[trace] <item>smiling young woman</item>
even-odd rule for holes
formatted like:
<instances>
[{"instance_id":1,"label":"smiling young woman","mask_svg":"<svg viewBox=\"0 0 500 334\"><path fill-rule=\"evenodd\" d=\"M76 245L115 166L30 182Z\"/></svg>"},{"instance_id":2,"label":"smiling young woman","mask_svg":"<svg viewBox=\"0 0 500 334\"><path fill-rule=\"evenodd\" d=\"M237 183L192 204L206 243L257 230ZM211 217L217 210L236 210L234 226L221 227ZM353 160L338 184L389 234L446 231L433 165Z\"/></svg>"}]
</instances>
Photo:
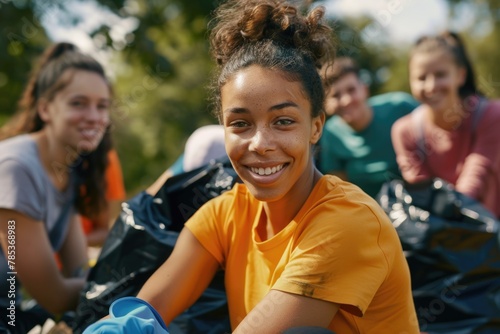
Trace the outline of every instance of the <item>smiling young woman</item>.
<instances>
[{"instance_id":1,"label":"smiling young woman","mask_svg":"<svg viewBox=\"0 0 500 334\"><path fill-rule=\"evenodd\" d=\"M451 31L434 36L425 36L419 39L412 50L409 63L410 85L412 93L422 104L417 110L397 121L392 128L392 140L403 178L410 183L417 183L427 181L433 178L441 178L454 185L456 190L481 202L496 216L500 218L500 151L498 147L500 120L500 100L488 100L481 95L476 86L473 68L460 37ZM423 153L421 146L426 147Z\"/></svg>"},{"instance_id":2,"label":"smiling young woman","mask_svg":"<svg viewBox=\"0 0 500 334\"><path fill-rule=\"evenodd\" d=\"M91 57L83 54L70 43L58 43L48 48L42 56L25 89L18 114L0 130L0 136L0 232L0 309L15 305L15 326L6 322L7 318L0 318L0 331L8 329L12 333L25 333L38 324L43 324L46 319L74 309L85 280L83 268L87 267L86 243L82 232L78 212L92 216L106 207L104 173L107 162L106 156L111 144L108 129L112 90L101 65ZM21 286L38 304L30 309L21 309ZM6 279L7 272L15 272L15 288L13 292ZM55 251L59 254L61 271L54 256ZM6 224L14 221L15 232ZM16 260L11 262L13 250ZM80 191L83 184L85 191Z\"/></svg>"},{"instance_id":3,"label":"smiling young woman","mask_svg":"<svg viewBox=\"0 0 500 334\"><path fill-rule=\"evenodd\" d=\"M217 9L211 36L212 50L220 70L214 82L213 97L217 115L224 127L226 152L243 183L202 206L187 222L170 257L146 283L137 296L155 307L167 324L196 300L207 286L219 268L224 269L231 325L234 333L280 333L292 328L308 326L332 330L338 333L419 333L411 293L408 267L397 235L386 215L374 200L357 187L334 176L322 176L313 163L313 149L321 135L325 117L323 109L324 93L318 69L333 56L332 31L323 22L324 9L318 6L303 16L298 8L282 1L266 0L227 1Z\"/></svg>"}]
</instances>

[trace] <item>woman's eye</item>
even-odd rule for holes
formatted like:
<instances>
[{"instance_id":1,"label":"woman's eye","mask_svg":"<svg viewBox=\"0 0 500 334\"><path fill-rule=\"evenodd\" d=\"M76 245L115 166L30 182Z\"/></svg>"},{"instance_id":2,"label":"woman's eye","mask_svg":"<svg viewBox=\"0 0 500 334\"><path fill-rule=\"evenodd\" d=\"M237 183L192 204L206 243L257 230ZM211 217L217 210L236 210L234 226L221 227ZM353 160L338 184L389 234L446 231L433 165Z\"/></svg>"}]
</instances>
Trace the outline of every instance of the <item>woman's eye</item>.
<instances>
[{"instance_id":1,"label":"woman's eye","mask_svg":"<svg viewBox=\"0 0 500 334\"><path fill-rule=\"evenodd\" d=\"M103 105L98 105L98 109L101 110L107 110L109 109L109 105L107 104L101 104Z\"/></svg>"},{"instance_id":2,"label":"woman's eye","mask_svg":"<svg viewBox=\"0 0 500 334\"><path fill-rule=\"evenodd\" d=\"M436 75L437 78L445 78L447 76L447 72L443 71L439 71L441 72L437 72Z\"/></svg>"},{"instance_id":3,"label":"woman's eye","mask_svg":"<svg viewBox=\"0 0 500 334\"><path fill-rule=\"evenodd\" d=\"M290 119L280 119L275 123L278 125L290 125L294 123L294 121Z\"/></svg>"},{"instance_id":4,"label":"woman's eye","mask_svg":"<svg viewBox=\"0 0 500 334\"><path fill-rule=\"evenodd\" d=\"M239 128L245 127L247 124L246 122L242 121L234 121L230 123L231 128L232 127Z\"/></svg>"},{"instance_id":5,"label":"woman's eye","mask_svg":"<svg viewBox=\"0 0 500 334\"><path fill-rule=\"evenodd\" d=\"M81 101L74 101L70 103L72 104L70 105L77 107L83 106L85 104Z\"/></svg>"}]
</instances>

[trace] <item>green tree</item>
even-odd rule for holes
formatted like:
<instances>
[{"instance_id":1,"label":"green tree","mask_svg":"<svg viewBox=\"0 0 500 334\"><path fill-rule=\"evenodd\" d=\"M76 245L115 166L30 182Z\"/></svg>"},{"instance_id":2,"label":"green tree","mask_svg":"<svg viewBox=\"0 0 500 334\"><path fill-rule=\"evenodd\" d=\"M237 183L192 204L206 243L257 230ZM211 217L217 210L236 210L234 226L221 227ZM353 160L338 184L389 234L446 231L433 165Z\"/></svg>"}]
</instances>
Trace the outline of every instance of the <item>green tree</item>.
<instances>
[{"instance_id":1,"label":"green tree","mask_svg":"<svg viewBox=\"0 0 500 334\"><path fill-rule=\"evenodd\" d=\"M187 136L199 126L217 121L211 114L207 105L207 87L210 77L212 66L208 53L208 43L206 39L206 29L209 11L214 8L201 4L189 10L174 1L136 1L133 16L142 23L133 32L132 42L128 43L122 52L116 54L116 63L120 64L116 84L118 96L115 123L115 142L121 157L128 189L132 191L142 189L148 185L172 163L182 151ZM109 27L104 27L92 36L104 35L109 47L115 43L111 37Z\"/></svg>"},{"instance_id":2,"label":"green tree","mask_svg":"<svg viewBox=\"0 0 500 334\"><path fill-rule=\"evenodd\" d=\"M35 14L33 4L29 1L0 1L0 51L0 93L0 124L2 124L13 114L16 109L16 103L23 89L29 75L31 68L33 59L38 56L49 42L45 29L41 24L39 20L39 16Z\"/></svg>"}]
</instances>

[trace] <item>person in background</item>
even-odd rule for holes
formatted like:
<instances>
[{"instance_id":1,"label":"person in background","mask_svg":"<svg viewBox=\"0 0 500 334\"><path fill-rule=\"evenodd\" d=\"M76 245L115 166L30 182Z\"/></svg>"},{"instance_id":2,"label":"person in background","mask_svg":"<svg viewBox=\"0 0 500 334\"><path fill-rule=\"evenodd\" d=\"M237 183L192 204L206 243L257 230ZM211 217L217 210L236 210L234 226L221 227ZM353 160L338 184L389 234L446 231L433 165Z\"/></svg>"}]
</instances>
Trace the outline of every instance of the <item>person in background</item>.
<instances>
[{"instance_id":1,"label":"person in background","mask_svg":"<svg viewBox=\"0 0 500 334\"><path fill-rule=\"evenodd\" d=\"M326 64L320 71L324 83L326 99L325 104L325 112L331 116L326 122L324 132L319 144L318 168L324 173L332 174L357 185L368 194L375 198L384 182L396 178L401 178L391 140L391 127L396 120L409 113L418 106L418 102L412 98L410 94L402 92L393 92L369 97L369 87L361 80L359 67L352 58L342 57L335 60L333 64Z\"/></svg>"},{"instance_id":2,"label":"person in background","mask_svg":"<svg viewBox=\"0 0 500 334\"><path fill-rule=\"evenodd\" d=\"M81 217L82 225L87 241L87 245L90 247L101 247L105 241L108 235L110 227L111 227L119 214L121 209L121 203L125 200L126 195L121 166L118 154L115 149L111 149L108 153L108 166L105 171L106 191L107 209L104 210L96 215L94 219L84 216Z\"/></svg>"},{"instance_id":3,"label":"person in background","mask_svg":"<svg viewBox=\"0 0 500 334\"><path fill-rule=\"evenodd\" d=\"M188 171L193 170L208 163L213 160L222 158L227 156L224 144L224 129L222 125L207 125L199 128L193 132L186 142L185 147L183 161L183 170Z\"/></svg>"},{"instance_id":4,"label":"person in background","mask_svg":"<svg viewBox=\"0 0 500 334\"><path fill-rule=\"evenodd\" d=\"M173 165L169 168L149 187L145 190L148 194L155 195L166 181L169 177L196 169L207 164L211 161L222 158L227 156L224 145L224 132L223 125L203 125L194 131L189 137L185 145L183 154L181 154Z\"/></svg>"},{"instance_id":5,"label":"person in background","mask_svg":"<svg viewBox=\"0 0 500 334\"><path fill-rule=\"evenodd\" d=\"M397 121L392 130L392 139L404 180L412 184L423 182L435 178L440 178L454 185L456 190L479 201L500 219L500 151L498 145L500 138L498 130L500 126L500 100L488 100L479 93L476 86L473 68L461 39L456 33L447 31L438 35L420 37L410 53L409 68L409 80L412 94L423 104L415 112Z\"/></svg>"},{"instance_id":6,"label":"person in background","mask_svg":"<svg viewBox=\"0 0 500 334\"><path fill-rule=\"evenodd\" d=\"M233 167L243 182L206 203L187 221L169 258L148 280L137 296L155 308L167 324L195 301L206 288L220 267L225 270L225 284L233 333L280 333L296 327L319 327L339 333L418 333L418 325L412 299L408 267L396 231L386 215L375 201L357 187L332 175L322 175L314 165L314 146L320 139L325 121L323 85L317 69L325 62L331 61L334 53L332 31L323 20L325 9L319 5L303 15L301 10L290 3L272 0L241 0L225 2L216 10L210 37L212 51L219 68L218 76L214 81L214 104L225 133L225 148ZM120 319L107 318L89 327L85 333L90 333L102 326L119 326Z\"/></svg>"},{"instance_id":7,"label":"person in background","mask_svg":"<svg viewBox=\"0 0 500 334\"><path fill-rule=\"evenodd\" d=\"M26 333L33 327L76 307L80 291L85 283L85 269L88 264L85 239L78 214L89 215L107 208L104 193L104 177L107 161L106 156L111 146L111 139L108 131L112 90L103 68L96 60L80 51L71 43L57 43L48 48L39 61L24 91L17 115L0 130L0 226L0 307L3 311L0 320L0 332L17 333ZM35 307L25 308L22 291L37 302ZM59 252L62 269L58 268L54 252ZM15 316L14 327L12 321L6 314ZM82 185L86 192L79 192Z\"/></svg>"}]
</instances>

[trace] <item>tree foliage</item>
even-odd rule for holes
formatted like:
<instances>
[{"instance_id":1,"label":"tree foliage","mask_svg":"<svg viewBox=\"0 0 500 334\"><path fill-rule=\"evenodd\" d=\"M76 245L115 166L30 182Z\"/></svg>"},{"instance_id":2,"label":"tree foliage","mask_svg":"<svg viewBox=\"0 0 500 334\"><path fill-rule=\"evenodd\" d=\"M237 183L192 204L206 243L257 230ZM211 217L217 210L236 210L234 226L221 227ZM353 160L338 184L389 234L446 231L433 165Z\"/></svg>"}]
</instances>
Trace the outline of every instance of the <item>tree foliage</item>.
<instances>
[{"instance_id":1,"label":"tree foliage","mask_svg":"<svg viewBox=\"0 0 500 334\"><path fill-rule=\"evenodd\" d=\"M27 1L18 1L10 2L0 1L0 101L0 125L15 111L17 100L21 93L30 71L33 58L38 56L49 42L45 29L41 24L38 17L34 12L33 4Z\"/></svg>"}]
</instances>

